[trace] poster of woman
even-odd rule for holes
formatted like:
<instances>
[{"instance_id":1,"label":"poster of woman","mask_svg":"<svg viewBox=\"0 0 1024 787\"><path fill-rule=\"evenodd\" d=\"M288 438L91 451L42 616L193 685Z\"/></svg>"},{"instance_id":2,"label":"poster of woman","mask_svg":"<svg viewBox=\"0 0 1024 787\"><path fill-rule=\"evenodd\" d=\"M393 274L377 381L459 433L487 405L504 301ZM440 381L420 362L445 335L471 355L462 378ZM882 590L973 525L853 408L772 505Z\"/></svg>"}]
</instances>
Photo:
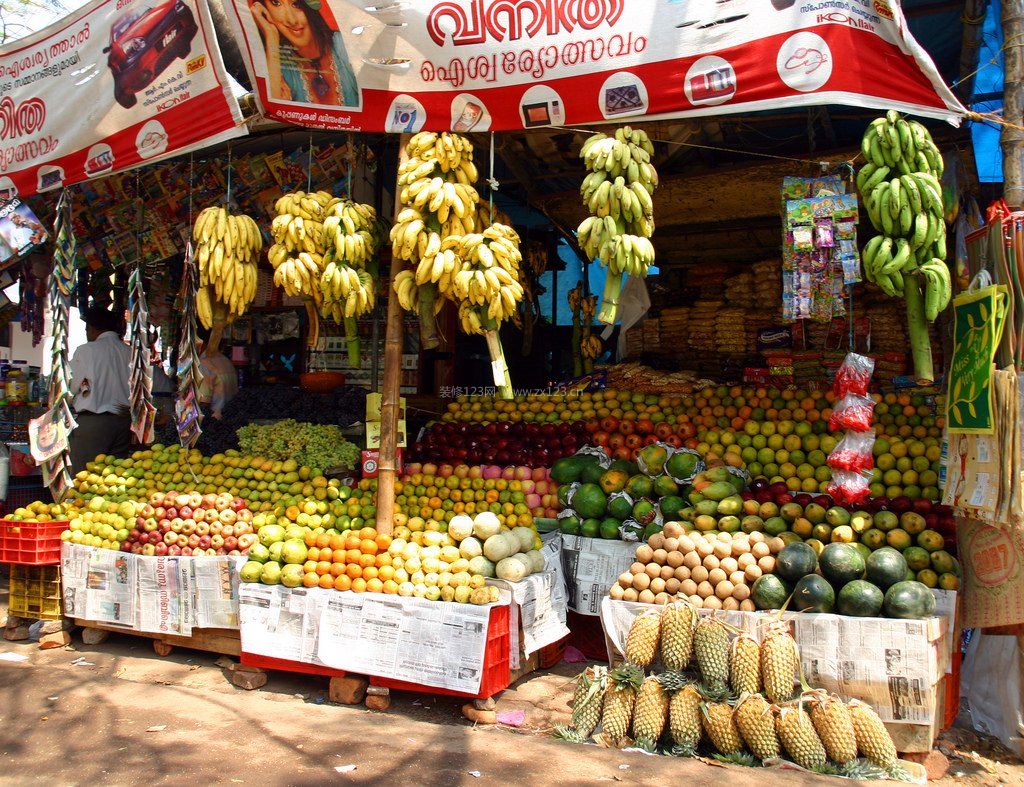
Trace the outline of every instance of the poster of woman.
<instances>
[{"instance_id":1,"label":"poster of woman","mask_svg":"<svg viewBox=\"0 0 1024 787\"><path fill-rule=\"evenodd\" d=\"M361 108L361 92L342 37L332 17L330 22L325 18L322 0L259 0L250 4L251 13L258 26L264 46L268 73L269 98L309 104L356 109Z\"/></svg>"}]
</instances>

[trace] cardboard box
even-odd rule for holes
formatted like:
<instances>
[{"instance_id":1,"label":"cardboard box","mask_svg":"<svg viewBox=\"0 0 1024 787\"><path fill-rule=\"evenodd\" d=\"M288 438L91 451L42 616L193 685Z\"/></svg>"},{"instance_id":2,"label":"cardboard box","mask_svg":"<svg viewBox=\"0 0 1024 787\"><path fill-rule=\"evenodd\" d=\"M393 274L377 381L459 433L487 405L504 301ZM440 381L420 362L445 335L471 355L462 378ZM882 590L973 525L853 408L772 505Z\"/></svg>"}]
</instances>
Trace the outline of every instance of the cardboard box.
<instances>
[{"instance_id":1,"label":"cardboard box","mask_svg":"<svg viewBox=\"0 0 1024 787\"><path fill-rule=\"evenodd\" d=\"M367 394L366 401L366 416L365 418L367 422L379 422L381 418L382 394L372 392ZM404 421L406 417L407 402L405 397L400 397L399 402L399 419Z\"/></svg>"},{"instance_id":2,"label":"cardboard box","mask_svg":"<svg viewBox=\"0 0 1024 787\"><path fill-rule=\"evenodd\" d=\"M367 421L365 425L366 427L366 447L369 449L379 449L380 445L380 439L381 425L380 421ZM397 445L403 448L407 446L407 430L406 421L403 419L398 422L398 438Z\"/></svg>"},{"instance_id":3,"label":"cardboard box","mask_svg":"<svg viewBox=\"0 0 1024 787\"><path fill-rule=\"evenodd\" d=\"M361 452L361 458L362 476L365 478L373 478L377 477L379 468L379 450L365 450ZM403 450L399 448L396 454L396 472L400 475L403 471L404 466L403 459Z\"/></svg>"}]
</instances>

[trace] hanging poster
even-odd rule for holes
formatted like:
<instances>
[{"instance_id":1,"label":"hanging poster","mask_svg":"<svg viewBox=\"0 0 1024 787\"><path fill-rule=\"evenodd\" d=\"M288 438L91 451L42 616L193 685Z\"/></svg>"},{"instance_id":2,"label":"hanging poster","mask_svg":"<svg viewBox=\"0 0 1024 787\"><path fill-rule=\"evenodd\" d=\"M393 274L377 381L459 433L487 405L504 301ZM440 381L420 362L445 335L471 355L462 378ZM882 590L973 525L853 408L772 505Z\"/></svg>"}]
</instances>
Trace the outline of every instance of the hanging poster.
<instances>
[{"instance_id":1,"label":"hanging poster","mask_svg":"<svg viewBox=\"0 0 1024 787\"><path fill-rule=\"evenodd\" d=\"M1007 295L1005 285L984 288L958 296L953 302L954 319L953 352L949 375L947 406L947 429L952 433L992 434L993 429L992 406L992 387L993 361L1001 340L1005 321Z\"/></svg>"},{"instance_id":2,"label":"hanging poster","mask_svg":"<svg viewBox=\"0 0 1024 787\"><path fill-rule=\"evenodd\" d=\"M206 0L94 0L45 29L0 49L0 199L42 192L175 155L201 144L208 144L245 133L239 106L230 89Z\"/></svg>"},{"instance_id":3,"label":"hanging poster","mask_svg":"<svg viewBox=\"0 0 1024 787\"><path fill-rule=\"evenodd\" d=\"M708 115L810 105L837 104L900 110L957 122L964 109L940 79L931 59L910 35L900 5L889 0L853 0L841 3L770 0L628 0L588 0L413 0L372 4L357 0L226 0L226 10L265 115L282 121L317 128L399 132L446 129L478 132L649 118Z\"/></svg>"}]
</instances>

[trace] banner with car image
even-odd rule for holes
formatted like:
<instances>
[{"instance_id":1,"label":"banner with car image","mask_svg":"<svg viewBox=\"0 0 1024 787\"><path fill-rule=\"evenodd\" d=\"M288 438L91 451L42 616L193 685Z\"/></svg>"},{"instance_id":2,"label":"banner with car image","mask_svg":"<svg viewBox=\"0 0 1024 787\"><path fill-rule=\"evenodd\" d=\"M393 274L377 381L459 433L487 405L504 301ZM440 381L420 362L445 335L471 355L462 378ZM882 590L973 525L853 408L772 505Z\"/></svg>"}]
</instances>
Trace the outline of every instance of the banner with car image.
<instances>
[{"instance_id":1,"label":"banner with car image","mask_svg":"<svg viewBox=\"0 0 1024 787\"><path fill-rule=\"evenodd\" d=\"M244 134L239 106L232 94L217 43L206 0L95 0L40 32L0 48L0 199L35 194L158 160L200 144Z\"/></svg>"},{"instance_id":2,"label":"banner with car image","mask_svg":"<svg viewBox=\"0 0 1024 787\"><path fill-rule=\"evenodd\" d=\"M225 0L226 9L265 115L289 123L320 128L399 132L428 130L487 131L725 113L822 104L841 104L902 111L956 122L965 111L940 78L931 59L911 36L896 0L627 0L381 0Z\"/></svg>"}]
</instances>

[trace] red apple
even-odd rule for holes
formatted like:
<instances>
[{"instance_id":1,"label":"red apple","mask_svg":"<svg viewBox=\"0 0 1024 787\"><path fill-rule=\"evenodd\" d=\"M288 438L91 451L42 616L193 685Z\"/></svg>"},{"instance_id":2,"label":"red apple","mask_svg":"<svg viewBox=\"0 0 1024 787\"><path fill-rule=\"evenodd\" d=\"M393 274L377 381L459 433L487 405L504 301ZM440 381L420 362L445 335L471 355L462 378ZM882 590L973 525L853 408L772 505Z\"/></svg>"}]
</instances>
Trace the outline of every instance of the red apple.
<instances>
[{"instance_id":1,"label":"red apple","mask_svg":"<svg viewBox=\"0 0 1024 787\"><path fill-rule=\"evenodd\" d=\"M165 496L162 492L154 492L150 497L149 501L151 505L156 506L162 506L164 502Z\"/></svg>"},{"instance_id":2,"label":"red apple","mask_svg":"<svg viewBox=\"0 0 1024 787\"><path fill-rule=\"evenodd\" d=\"M134 554L142 554L143 544L139 543L136 543L131 546L131 552Z\"/></svg>"},{"instance_id":3,"label":"red apple","mask_svg":"<svg viewBox=\"0 0 1024 787\"><path fill-rule=\"evenodd\" d=\"M155 545L154 550L154 554L157 556L162 556L166 555L168 551L168 547L166 543L160 542Z\"/></svg>"},{"instance_id":4,"label":"red apple","mask_svg":"<svg viewBox=\"0 0 1024 787\"><path fill-rule=\"evenodd\" d=\"M182 555L182 548L175 544L169 547L167 552L168 556L176 557Z\"/></svg>"},{"instance_id":5,"label":"red apple","mask_svg":"<svg viewBox=\"0 0 1024 787\"><path fill-rule=\"evenodd\" d=\"M163 516L169 519L172 519L179 516L179 509L176 507L169 507L165 509ZM160 509L158 508L156 512L159 517L160 515Z\"/></svg>"},{"instance_id":6,"label":"red apple","mask_svg":"<svg viewBox=\"0 0 1024 787\"><path fill-rule=\"evenodd\" d=\"M232 535L225 537L223 545L225 549L229 550L234 550L238 548L238 538Z\"/></svg>"},{"instance_id":7,"label":"red apple","mask_svg":"<svg viewBox=\"0 0 1024 787\"><path fill-rule=\"evenodd\" d=\"M154 544L145 544L142 548L142 554L148 556L153 556L156 552L156 548Z\"/></svg>"},{"instance_id":8,"label":"red apple","mask_svg":"<svg viewBox=\"0 0 1024 787\"><path fill-rule=\"evenodd\" d=\"M204 521L200 521L196 523L194 532L200 536L208 535L210 531L210 524Z\"/></svg>"},{"instance_id":9,"label":"red apple","mask_svg":"<svg viewBox=\"0 0 1024 787\"><path fill-rule=\"evenodd\" d=\"M188 536L187 542L188 546L194 550L199 547L200 537L194 533Z\"/></svg>"},{"instance_id":10,"label":"red apple","mask_svg":"<svg viewBox=\"0 0 1024 787\"><path fill-rule=\"evenodd\" d=\"M149 532L153 532L158 530L159 526L159 522L154 519L148 519L144 521L143 527L144 531ZM166 520L159 520L162 521L168 521Z\"/></svg>"},{"instance_id":11,"label":"red apple","mask_svg":"<svg viewBox=\"0 0 1024 787\"><path fill-rule=\"evenodd\" d=\"M208 535L199 536L198 545L203 550L210 548L211 544L211 537Z\"/></svg>"},{"instance_id":12,"label":"red apple","mask_svg":"<svg viewBox=\"0 0 1024 787\"><path fill-rule=\"evenodd\" d=\"M178 534L172 531L164 533L163 538L164 543L171 545L176 544L180 538Z\"/></svg>"},{"instance_id":13,"label":"red apple","mask_svg":"<svg viewBox=\"0 0 1024 787\"><path fill-rule=\"evenodd\" d=\"M212 535L216 534L218 535L222 535L223 526L219 521L214 521L209 523L209 534Z\"/></svg>"},{"instance_id":14,"label":"red apple","mask_svg":"<svg viewBox=\"0 0 1024 787\"><path fill-rule=\"evenodd\" d=\"M193 550L191 546L186 546L181 548L181 556L192 556Z\"/></svg>"}]
</instances>

